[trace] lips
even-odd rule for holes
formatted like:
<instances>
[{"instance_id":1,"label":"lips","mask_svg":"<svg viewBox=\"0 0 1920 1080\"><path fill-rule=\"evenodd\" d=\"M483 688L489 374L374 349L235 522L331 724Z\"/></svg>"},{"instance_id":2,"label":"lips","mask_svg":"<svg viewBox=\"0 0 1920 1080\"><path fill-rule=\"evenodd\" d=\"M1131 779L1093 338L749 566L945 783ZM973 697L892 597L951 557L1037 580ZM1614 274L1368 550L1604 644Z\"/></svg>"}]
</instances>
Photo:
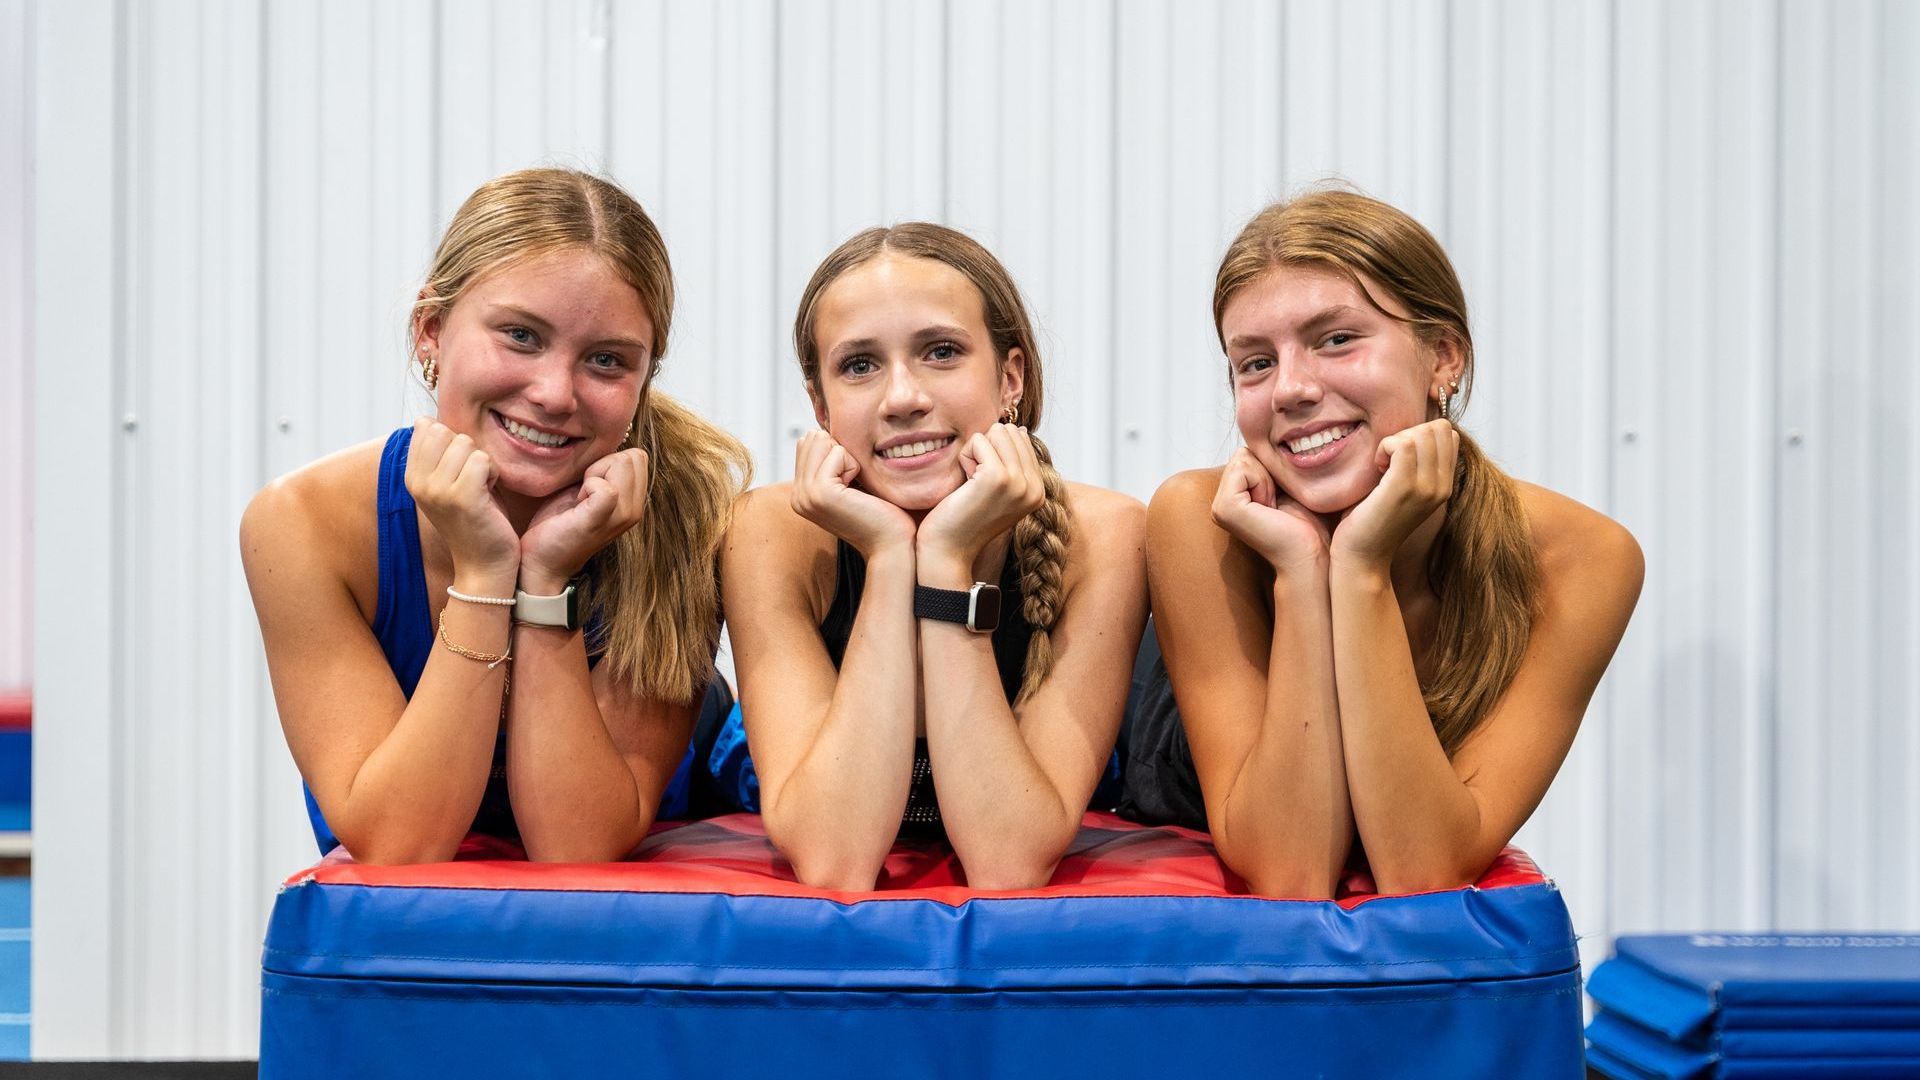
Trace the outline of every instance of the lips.
<instances>
[{"instance_id":1,"label":"lips","mask_svg":"<svg viewBox=\"0 0 1920 1080\"><path fill-rule=\"evenodd\" d=\"M497 412L490 413L500 428L504 431L518 444L526 448L539 451L553 451L562 449L579 439L564 434L530 426L511 419Z\"/></svg>"},{"instance_id":2,"label":"lips","mask_svg":"<svg viewBox=\"0 0 1920 1080\"><path fill-rule=\"evenodd\" d=\"M1361 426L1357 423L1348 422L1325 425L1301 435L1278 441L1290 464L1300 468L1311 468L1326 464L1339 456Z\"/></svg>"}]
</instances>

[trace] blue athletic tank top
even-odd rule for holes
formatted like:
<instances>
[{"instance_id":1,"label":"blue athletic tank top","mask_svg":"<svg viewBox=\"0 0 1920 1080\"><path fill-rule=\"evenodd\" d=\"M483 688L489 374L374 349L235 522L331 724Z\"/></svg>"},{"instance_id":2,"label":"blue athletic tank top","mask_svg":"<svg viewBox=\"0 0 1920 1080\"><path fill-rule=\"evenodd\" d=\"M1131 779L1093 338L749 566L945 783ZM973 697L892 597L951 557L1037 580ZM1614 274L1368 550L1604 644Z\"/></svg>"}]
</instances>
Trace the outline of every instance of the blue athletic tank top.
<instances>
[{"instance_id":1,"label":"blue athletic tank top","mask_svg":"<svg viewBox=\"0 0 1920 1080\"><path fill-rule=\"evenodd\" d=\"M377 482L378 590L375 616L371 627L403 692L410 700L436 640L426 585L415 504L404 482L412 428L393 431L383 449ZM491 772L471 831L518 840L518 833L508 796L505 769L505 731L496 738ZM303 785L310 820L322 853L339 846L310 791Z\"/></svg>"}]
</instances>

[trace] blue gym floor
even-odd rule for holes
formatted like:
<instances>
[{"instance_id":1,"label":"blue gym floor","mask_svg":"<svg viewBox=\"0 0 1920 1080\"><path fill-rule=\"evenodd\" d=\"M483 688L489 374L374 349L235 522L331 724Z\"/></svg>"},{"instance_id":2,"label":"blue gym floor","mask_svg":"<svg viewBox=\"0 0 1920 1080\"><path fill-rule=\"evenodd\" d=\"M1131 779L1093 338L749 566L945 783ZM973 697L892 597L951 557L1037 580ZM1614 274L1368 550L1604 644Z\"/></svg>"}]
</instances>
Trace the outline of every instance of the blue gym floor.
<instances>
[{"instance_id":1,"label":"blue gym floor","mask_svg":"<svg viewBox=\"0 0 1920 1080\"><path fill-rule=\"evenodd\" d=\"M29 1055L29 979L31 942L30 919L30 879L26 877L0 877L0 1060L26 1060Z\"/></svg>"}]
</instances>

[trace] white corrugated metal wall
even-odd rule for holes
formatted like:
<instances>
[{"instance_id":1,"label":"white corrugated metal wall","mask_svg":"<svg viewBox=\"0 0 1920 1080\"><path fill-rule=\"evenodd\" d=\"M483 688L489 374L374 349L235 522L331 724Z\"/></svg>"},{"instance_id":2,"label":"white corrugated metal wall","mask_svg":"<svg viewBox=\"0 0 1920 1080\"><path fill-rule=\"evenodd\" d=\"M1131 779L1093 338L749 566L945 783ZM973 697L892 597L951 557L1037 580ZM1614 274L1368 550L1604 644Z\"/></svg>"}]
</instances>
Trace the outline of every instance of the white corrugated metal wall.
<instances>
[{"instance_id":1,"label":"white corrugated metal wall","mask_svg":"<svg viewBox=\"0 0 1920 1080\"><path fill-rule=\"evenodd\" d=\"M439 225L470 188L497 171L547 161L606 169L656 214L674 254L683 299L663 384L748 440L764 478L781 478L809 414L783 339L800 286L834 241L869 223L928 216L968 228L1003 256L1030 295L1049 349L1049 434L1065 473L1146 496L1171 471L1221 460L1231 443L1229 403L1207 313L1213 266L1234 229L1260 204L1303 183L1338 175L1410 209L1442 236L1468 284L1482 364L1469 424L1510 469L1607 510L1639 536L1650 567L1640 610L1564 774L1521 840L1561 881L1594 957L1612 933L1660 928L1913 928L1920 923L1920 665L1918 345L1909 324L1920 295L1920 5L1901 1L1657 2L1007 2L259 3L0 0L0 346L37 359L9 366L0 498L35 490L38 607L35 1051L43 1056L250 1054L258 938L274 882L312 853L263 676L233 541L239 508L264 479L400 422L424 404L403 363L401 319ZM0 573L23 578L25 555L0 545Z\"/></svg>"}]
</instances>

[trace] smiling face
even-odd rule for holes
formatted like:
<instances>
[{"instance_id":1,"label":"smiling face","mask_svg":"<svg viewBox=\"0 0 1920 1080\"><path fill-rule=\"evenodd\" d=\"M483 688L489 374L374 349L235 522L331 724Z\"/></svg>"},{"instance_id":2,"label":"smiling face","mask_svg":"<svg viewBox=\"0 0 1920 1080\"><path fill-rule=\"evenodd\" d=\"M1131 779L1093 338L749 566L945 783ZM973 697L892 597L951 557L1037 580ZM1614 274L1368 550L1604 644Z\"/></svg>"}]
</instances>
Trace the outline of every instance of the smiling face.
<instances>
[{"instance_id":1,"label":"smiling face","mask_svg":"<svg viewBox=\"0 0 1920 1080\"><path fill-rule=\"evenodd\" d=\"M909 511L927 511L966 480L958 459L962 439L986 430L1021 396L1023 363L1017 348L999 357L987 329L982 294L963 273L937 260L885 252L843 273L821 293L814 313L813 341L819 360L817 383L812 389L817 419L859 464L858 487Z\"/></svg>"},{"instance_id":2,"label":"smiling face","mask_svg":"<svg viewBox=\"0 0 1920 1080\"><path fill-rule=\"evenodd\" d=\"M1428 420L1437 390L1460 377L1461 351L1446 342L1432 348L1417 339L1411 327L1383 313L1341 272L1283 264L1265 272L1234 293L1220 316L1233 381L1237 424L1248 447L1290 497L1315 513L1340 513L1355 505L1376 487L1382 474L1373 461L1384 438ZM1373 282L1367 289L1387 310L1404 317L1406 312Z\"/></svg>"},{"instance_id":3,"label":"smiling face","mask_svg":"<svg viewBox=\"0 0 1920 1080\"><path fill-rule=\"evenodd\" d=\"M522 259L474 280L443 312L420 319L417 348L436 357L438 418L457 432L468 434L496 465L498 491L538 500L580 480L591 463L621 447L652 366L653 324L637 293L598 253L575 245Z\"/></svg>"}]
</instances>

